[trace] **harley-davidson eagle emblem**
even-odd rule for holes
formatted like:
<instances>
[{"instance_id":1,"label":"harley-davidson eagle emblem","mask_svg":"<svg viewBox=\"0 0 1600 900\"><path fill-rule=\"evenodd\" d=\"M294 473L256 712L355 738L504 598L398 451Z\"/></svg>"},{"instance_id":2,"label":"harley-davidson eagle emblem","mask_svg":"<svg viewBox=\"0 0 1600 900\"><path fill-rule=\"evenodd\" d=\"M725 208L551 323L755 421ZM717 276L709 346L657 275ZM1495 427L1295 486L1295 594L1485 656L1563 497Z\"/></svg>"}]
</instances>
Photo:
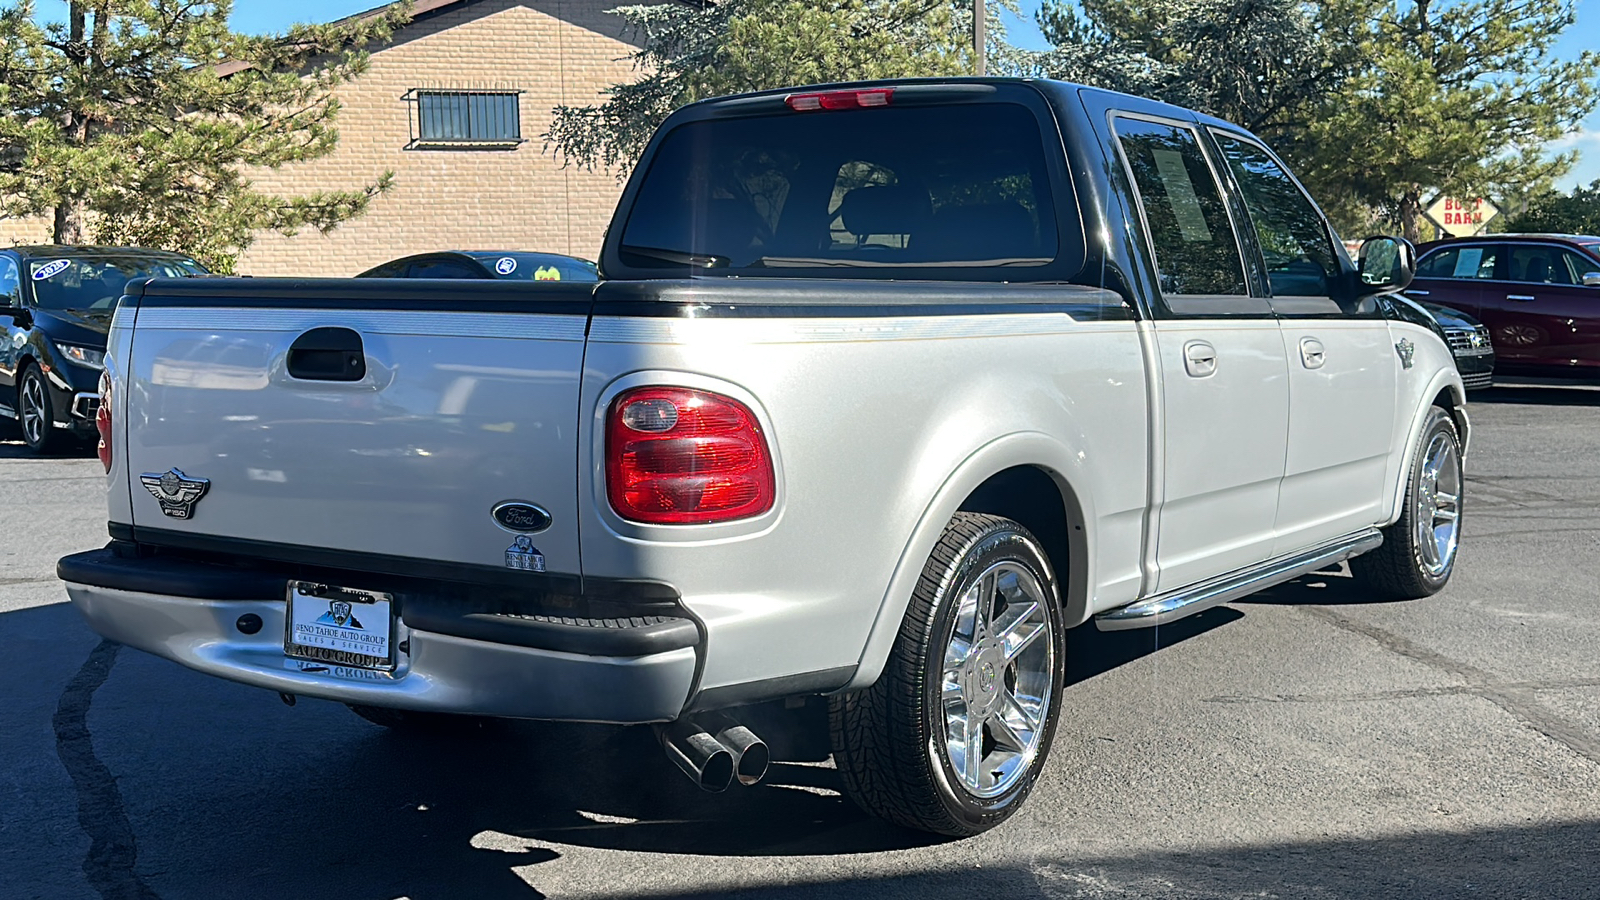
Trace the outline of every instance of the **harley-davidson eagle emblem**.
<instances>
[{"instance_id":1,"label":"harley-davidson eagle emblem","mask_svg":"<svg viewBox=\"0 0 1600 900\"><path fill-rule=\"evenodd\" d=\"M1407 339L1402 338L1395 346L1401 360L1403 368L1408 369L1413 367L1413 363L1415 348L1414 344Z\"/></svg>"},{"instance_id":2,"label":"harley-davidson eagle emblem","mask_svg":"<svg viewBox=\"0 0 1600 900\"><path fill-rule=\"evenodd\" d=\"M188 519L192 517L194 505L202 498L209 488L209 480L189 477L175 467L164 473L144 473L139 479L158 502L165 516L181 519Z\"/></svg>"}]
</instances>

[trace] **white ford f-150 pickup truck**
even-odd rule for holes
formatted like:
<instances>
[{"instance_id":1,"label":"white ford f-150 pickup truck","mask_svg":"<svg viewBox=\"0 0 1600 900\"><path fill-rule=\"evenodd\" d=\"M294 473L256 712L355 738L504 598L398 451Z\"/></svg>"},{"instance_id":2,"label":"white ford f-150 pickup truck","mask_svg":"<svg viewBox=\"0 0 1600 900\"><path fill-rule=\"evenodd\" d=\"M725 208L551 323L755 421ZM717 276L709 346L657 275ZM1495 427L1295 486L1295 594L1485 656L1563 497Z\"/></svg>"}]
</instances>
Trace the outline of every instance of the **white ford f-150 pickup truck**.
<instances>
[{"instance_id":1,"label":"white ford f-150 pickup truck","mask_svg":"<svg viewBox=\"0 0 1600 900\"><path fill-rule=\"evenodd\" d=\"M708 789L760 780L770 752L747 714L756 704L826 696L833 757L849 792L869 811L907 826L953 835L976 834L1015 812L1039 775L1064 706L1065 630L1092 621L1101 629L1152 627L1343 560L1375 595L1422 598L1447 583L1457 551L1468 427L1462 384L1436 324L1388 298L1411 279L1410 245L1374 237L1352 265L1319 209L1267 146L1231 123L1130 96L1047 81L962 79L841 85L720 98L679 109L659 130L627 184L602 248L599 285L368 279L135 281L115 312L100 407L112 543L58 564L73 601L100 634L204 672L283 693L339 700L384 724L452 714L658 725L669 756Z\"/></svg>"}]
</instances>

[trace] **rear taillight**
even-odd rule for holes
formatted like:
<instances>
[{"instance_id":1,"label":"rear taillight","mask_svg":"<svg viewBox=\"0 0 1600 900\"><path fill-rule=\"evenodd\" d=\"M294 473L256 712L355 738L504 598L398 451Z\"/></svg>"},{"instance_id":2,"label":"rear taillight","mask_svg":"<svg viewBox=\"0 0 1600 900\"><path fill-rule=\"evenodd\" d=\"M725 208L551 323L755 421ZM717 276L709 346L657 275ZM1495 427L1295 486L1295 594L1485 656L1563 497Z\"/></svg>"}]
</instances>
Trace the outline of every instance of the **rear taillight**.
<instances>
[{"instance_id":1,"label":"rear taillight","mask_svg":"<svg viewBox=\"0 0 1600 900\"><path fill-rule=\"evenodd\" d=\"M758 420L745 404L719 394L679 388L651 387L628 391L615 398L607 414L605 459L606 489L611 508L626 520L656 524L704 524L752 517L772 509L776 492L772 458Z\"/></svg>"},{"instance_id":2,"label":"rear taillight","mask_svg":"<svg viewBox=\"0 0 1600 900\"><path fill-rule=\"evenodd\" d=\"M99 381L99 403L95 416L95 423L99 438L97 449L97 454L105 469L109 473L112 463L112 381L108 371L102 371Z\"/></svg>"}]
</instances>

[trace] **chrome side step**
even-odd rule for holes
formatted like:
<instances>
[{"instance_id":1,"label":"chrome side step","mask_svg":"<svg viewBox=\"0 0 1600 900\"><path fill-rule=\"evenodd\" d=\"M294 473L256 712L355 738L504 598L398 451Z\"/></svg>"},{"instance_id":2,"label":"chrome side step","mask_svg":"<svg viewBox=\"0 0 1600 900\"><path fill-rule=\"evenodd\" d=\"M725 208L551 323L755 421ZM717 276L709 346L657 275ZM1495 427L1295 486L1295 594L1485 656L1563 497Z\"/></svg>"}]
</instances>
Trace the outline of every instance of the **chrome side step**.
<instances>
[{"instance_id":1,"label":"chrome side step","mask_svg":"<svg viewBox=\"0 0 1600 900\"><path fill-rule=\"evenodd\" d=\"M1375 549L1382 544L1383 538L1379 529L1370 528L1293 555L1265 562L1194 585L1151 597L1095 616L1094 621L1101 631L1128 630L1162 625L1245 596Z\"/></svg>"}]
</instances>

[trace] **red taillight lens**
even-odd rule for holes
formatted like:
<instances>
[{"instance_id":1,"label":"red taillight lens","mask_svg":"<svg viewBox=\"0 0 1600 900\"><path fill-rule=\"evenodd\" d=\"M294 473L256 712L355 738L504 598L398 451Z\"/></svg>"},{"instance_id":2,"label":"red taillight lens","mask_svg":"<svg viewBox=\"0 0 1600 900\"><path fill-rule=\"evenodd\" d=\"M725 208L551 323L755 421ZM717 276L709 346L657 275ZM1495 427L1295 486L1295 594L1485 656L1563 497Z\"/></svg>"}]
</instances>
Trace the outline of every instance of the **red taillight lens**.
<instances>
[{"instance_id":1,"label":"red taillight lens","mask_svg":"<svg viewBox=\"0 0 1600 900\"><path fill-rule=\"evenodd\" d=\"M108 372L102 371L99 381L100 401L94 418L99 438L97 449L97 454L106 472L110 471L112 460L112 423L111 419L112 399L112 381Z\"/></svg>"},{"instance_id":2,"label":"red taillight lens","mask_svg":"<svg viewBox=\"0 0 1600 900\"><path fill-rule=\"evenodd\" d=\"M836 110L884 107L890 105L894 89L890 88L830 91L817 93L788 95L784 100L790 109L797 111Z\"/></svg>"},{"instance_id":3,"label":"red taillight lens","mask_svg":"<svg viewBox=\"0 0 1600 900\"><path fill-rule=\"evenodd\" d=\"M678 388L652 387L628 391L613 400L607 418L605 461L607 497L614 511L628 520L654 524L702 524L748 518L770 510L775 500L775 479L771 455L757 418L743 403L715 393Z\"/></svg>"}]
</instances>

